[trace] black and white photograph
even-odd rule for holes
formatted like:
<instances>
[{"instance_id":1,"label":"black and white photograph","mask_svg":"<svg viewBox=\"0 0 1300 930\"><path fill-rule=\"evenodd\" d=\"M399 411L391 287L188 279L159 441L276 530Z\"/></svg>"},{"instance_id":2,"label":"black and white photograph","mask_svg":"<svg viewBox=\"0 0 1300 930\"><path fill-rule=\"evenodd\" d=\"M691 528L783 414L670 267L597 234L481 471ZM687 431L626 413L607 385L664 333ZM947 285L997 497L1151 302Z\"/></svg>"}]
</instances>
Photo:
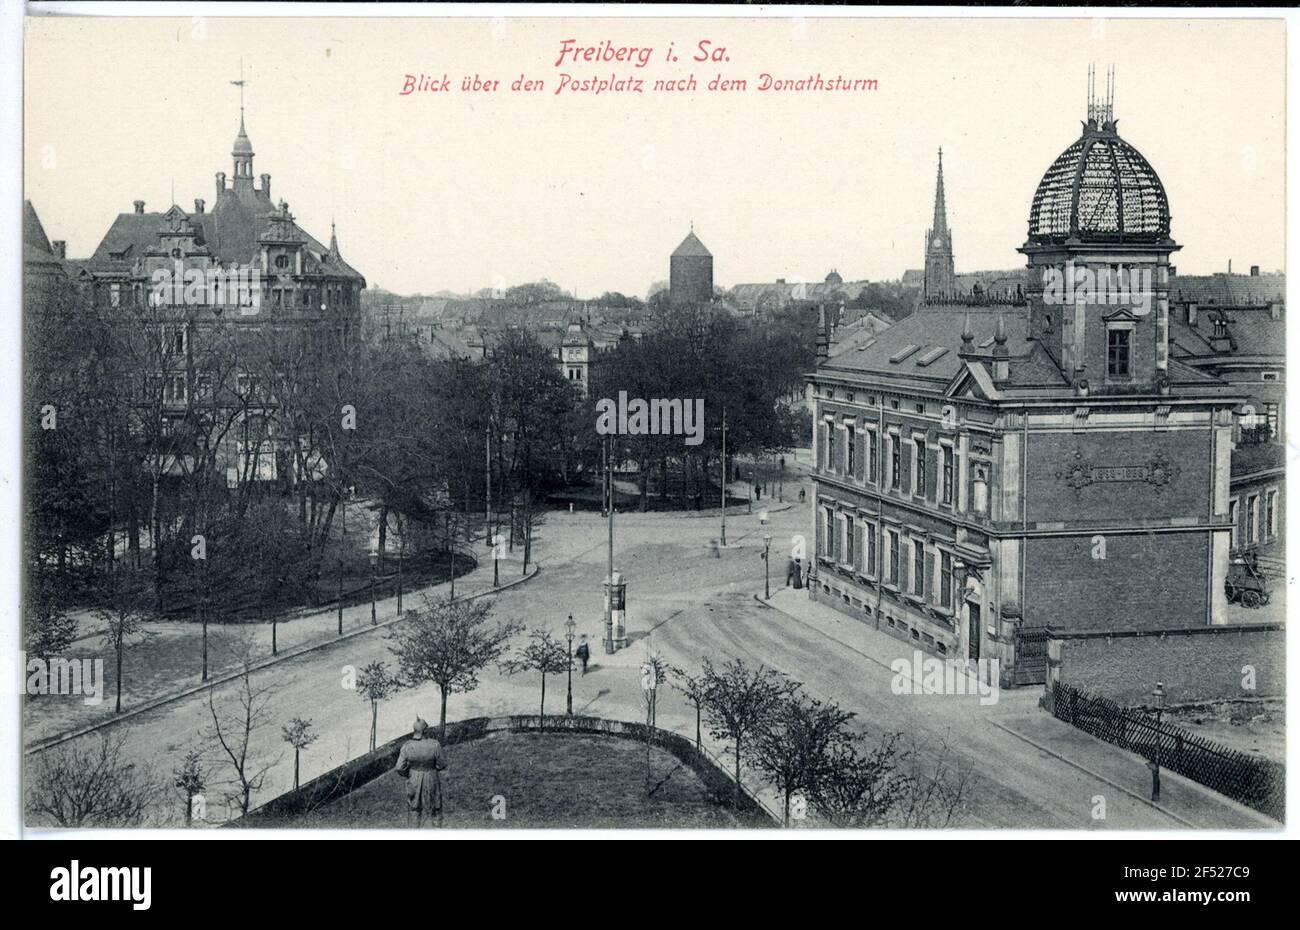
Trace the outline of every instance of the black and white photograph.
<instances>
[{"instance_id":1,"label":"black and white photograph","mask_svg":"<svg viewBox=\"0 0 1300 930\"><path fill-rule=\"evenodd\" d=\"M431 839L636 835L655 838L1278 837L1286 835L1288 536L1287 134L1289 14L1257 10L1114 10L630 7L429 8L314 4L30 4L15 17L11 214L3 249L13 256L5 358L4 579L14 836L254 838L265 833ZM86 853L47 882L54 902L108 894ZM1103 890L1166 888L1136 871Z\"/></svg>"}]
</instances>

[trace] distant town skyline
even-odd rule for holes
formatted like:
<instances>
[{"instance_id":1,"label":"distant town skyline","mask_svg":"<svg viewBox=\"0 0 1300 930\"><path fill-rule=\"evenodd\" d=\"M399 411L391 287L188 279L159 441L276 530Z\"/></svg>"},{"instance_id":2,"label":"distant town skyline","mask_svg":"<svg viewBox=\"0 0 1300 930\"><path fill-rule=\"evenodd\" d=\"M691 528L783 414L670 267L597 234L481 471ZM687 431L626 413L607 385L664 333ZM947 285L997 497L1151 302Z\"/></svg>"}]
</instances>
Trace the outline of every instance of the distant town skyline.
<instances>
[{"instance_id":1,"label":"distant town skyline","mask_svg":"<svg viewBox=\"0 0 1300 930\"><path fill-rule=\"evenodd\" d=\"M96 22L93 35L73 17L28 20L25 101L25 189L52 238L67 240L69 257L89 256L115 217L141 198L150 212L213 198L213 174L230 170L232 142L238 129L242 58L247 129L257 160L302 226L320 236L336 221L341 254L375 286L399 293L468 292L546 279L583 299L614 291L644 297L651 283L668 279L668 257L692 227L712 253L719 287L778 279L820 281L834 267L847 280L891 280L924 264L924 234L932 218L937 150L943 148L948 221L957 273L1018 267L1033 188L1057 155L1078 137L1088 63L1116 67L1119 132L1149 160L1167 186L1180 273L1285 269L1284 33L1280 22L1192 20L673 20L456 20L126 19ZM876 91L844 94L708 93L587 96L552 94L561 71L581 76L634 73L648 81L680 75L869 77L880 81ZM615 45L694 48L697 36L728 48L729 63L553 64L564 38L594 45L613 28ZM400 95L406 73L499 78L505 92ZM548 81L539 95L507 92L520 74ZM1249 94L1239 93L1242 68L1251 73ZM122 48L147 48L149 54L122 56Z\"/></svg>"}]
</instances>

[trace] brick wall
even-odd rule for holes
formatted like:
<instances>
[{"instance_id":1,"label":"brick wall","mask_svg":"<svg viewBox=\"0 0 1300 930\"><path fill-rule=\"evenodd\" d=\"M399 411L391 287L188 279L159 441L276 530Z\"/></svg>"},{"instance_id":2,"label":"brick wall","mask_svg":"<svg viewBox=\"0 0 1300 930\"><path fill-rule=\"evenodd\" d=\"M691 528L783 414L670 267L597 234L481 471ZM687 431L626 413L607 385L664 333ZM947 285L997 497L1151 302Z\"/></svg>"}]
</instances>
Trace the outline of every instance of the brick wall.
<instances>
[{"instance_id":1,"label":"brick wall","mask_svg":"<svg viewBox=\"0 0 1300 930\"><path fill-rule=\"evenodd\" d=\"M1053 652L1059 649L1059 681L1128 706L1148 704L1156 681L1162 682L1170 705L1225 699L1279 697L1285 693L1285 629L1277 625L1209 627L1141 635L1091 636L1052 641ZM1254 690L1243 687L1246 665L1254 669Z\"/></svg>"},{"instance_id":2,"label":"brick wall","mask_svg":"<svg viewBox=\"0 0 1300 930\"><path fill-rule=\"evenodd\" d=\"M1024 551L1025 593L1023 609L1028 623L1066 630L1187 628L1207 623L1209 534L1205 532L1104 534L1105 559L1093 558L1094 536L1044 537L1026 539Z\"/></svg>"},{"instance_id":3,"label":"brick wall","mask_svg":"<svg viewBox=\"0 0 1300 930\"><path fill-rule=\"evenodd\" d=\"M1029 434L1025 497L1028 521L1137 521L1145 518L1164 520L1174 517L1208 517L1211 501L1210 431L1206 430L1181 430L1165 432L1135 432L1035 433ZM1101 481L1076 489L1067 484L1068 469L1077 462L1103 467L1147 465L1157 454L1178 468L1178 475L1167 484L1159 487L1144 481Z\"/></svg>"}]
</instances>

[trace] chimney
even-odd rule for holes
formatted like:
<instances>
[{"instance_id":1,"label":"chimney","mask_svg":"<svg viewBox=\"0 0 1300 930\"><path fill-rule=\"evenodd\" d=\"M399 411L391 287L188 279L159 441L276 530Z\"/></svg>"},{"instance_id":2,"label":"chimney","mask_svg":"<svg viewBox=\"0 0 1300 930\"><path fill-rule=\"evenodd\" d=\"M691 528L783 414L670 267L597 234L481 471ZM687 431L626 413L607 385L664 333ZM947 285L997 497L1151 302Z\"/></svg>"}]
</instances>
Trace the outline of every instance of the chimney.
<instances>
[{"instance_id":1,"label":"chimney","mask_svg":"<svg viewBox=\"0 0 1300 930\"><path fill-rule=\"evenodd\" d=\"M1008 339L1004 315L999 314L995 332L993 354L994 359L993 368L993 379L996 384L1005 383L1010 379L1009 366L1009 351L1007 347Z\"/></svg>"},{"instance_id":2,"label":"chimney","mask_svg":"<svg viewBox=\"0 0 1300 930\"><path fill-rule=\"evenodd\" d=\"M1189 326L1195 327L1197 323L1198 307L1197 302L1189 302L1186 309L1187 318L1187 322Z\"/></svg>"},{"instance_id":3,"label":"chimney","mask_svg":"<svg viewBox=\"0 0 1300 930\"><path fill-rule=\"evenodd\" d=\"M270 198L271 194L271 175L268 173L264 173L260 175L261 185L261 191L265 197Z\"/></svg>"},{"instance_id":4,"label":"chimney","mask_svg":"<svg viewBox=\"0 0 1300 930\"><path fill-rule=\"evenodd\" d=\"M1260 266L1256 265L1252 265L1250 268L1250 276L1254 277L1258 277L1260 274Z\"/></svg>"},{"instance_id":5,"label":"chimney","mask_svg":"<svg viewBox=\"0 0 1300 930\"><path fill-rule=\"evenodd\" d=\"M824 304L819 307L819 321L816 345L816 357L819 362L828 358L829 352L829 344L826 314Z\"/></svg>"},{"instance_id":6,"label":"chimney","mask_svg":"<svg viewBox=\"0 0 1300 930\"><path fill-rule=\"evenodd\" d=\"M144 214L145 201L141 200L135 200L133 203L134 209L135 214Z\"/></svg>"},{"instance_id":7,"label":"chimney","mask_svg":"<svg viewBox=\"0 0 1300 930\"><path fill-rule=\"evenodd\" d=\"M226 176L225 172L217 172L215 176L216 180L216 190L218 198L226 190Z\"/></svg>"},{"instance_id":8,"label":"chimney","mask_svg":"<svg viewBox=\"0 0 1300 930\"><path fill-rule=\"evenodd\" d=\"M55 256L61 259L66 258L66 240L54 240L51 244Z\"/></svg>"},{"instance_id":9,"label":"chimney","mask_svg":"<svg viewBox=\"0 0 1300 930\"><path fill-rule=\"evenodd\" d=\"M201 198L196 198L194 201L194 212L197 214L203 214L205 211L205 200Z\"/></svg>"}]
</instances>

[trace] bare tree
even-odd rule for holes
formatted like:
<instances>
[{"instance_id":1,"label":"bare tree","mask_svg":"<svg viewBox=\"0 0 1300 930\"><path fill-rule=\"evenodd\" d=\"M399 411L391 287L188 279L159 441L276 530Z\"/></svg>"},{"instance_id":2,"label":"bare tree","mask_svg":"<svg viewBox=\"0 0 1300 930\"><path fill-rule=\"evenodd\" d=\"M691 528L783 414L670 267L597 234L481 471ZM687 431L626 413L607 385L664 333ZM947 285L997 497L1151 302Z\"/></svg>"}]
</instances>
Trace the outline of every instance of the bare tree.
<instances>
[{"instance_id":1,"label":"bare tree","mask_svg":"<svg viewBox=\"0 0 1300 930\"><path fill-rule=\"evenodd\" d=\"M122 711L122 692L124 672L124 659L126 647L146 634L144 623L154 614L148 592L139 579L124 572L109 576L104 588L104 600L95 612L102 625L102 633L115 655L116 679L115 714Z\"/></svg>"},{"instance_id":2,"label":"bare tree","mask_svg":"<svg viewBox=\"0 0 1300 930\"><path fill-rule=\"evenodd\" d=\"M186 827L192 824L194 808L194 799L205 790L206 778L203 766L203 749L191 749L186 754L181 765L173 770L173 783L184 800L184 814Z\"/></svg>"},{"instance_id":3,"label":"bare tree","mask_svg":"<svg viewBox=\"0 0 1300 930\"><path fill-rule=\"evenodd\" d=\"M705 699L704 708L713 738L732 741L734 751L735 797L737 805L743 790L741 779L744 748L748 740L758 736L769 726L780 703L791 691L794 684L774 670L760 664L757 668L748 667L739 659L730 660L717 669L708 658L704 662Z\"/></svg>"},{"instance_id":4,"label":"bare tree","mask_svg":"<svg viewBox=\"0 0 1300 930\"><path fill-rule=\"evenodd\" d=\"M540 717L544 728L545 715L546 678L548 674L559 674L569 669L572 661L567 644L556 639L547 630L537 629L528 634L530 641L516 656L501 663L502 671L511 675L530 672L540 672L541 682Z\"/></svg>"},{"instance_id":5,"label":"bare tree","mask_svg":"<svg viewBox=\"0 0 1300 930\"><path fill-rule=\"evenodd\" d=\"M437 684L440 694L440 738L445 738L448 696L452 694L473 691L478 685L478 676L484 667L500 658L509 639L521 628L512 622L498 623L494 628L487 623L492 607L488 601L434 601L426 598L424 607L412 612L408 618L391 628L389 636L391 650L398 659L399 679L404 687L415 687L428 682Z\"/></svg>"},{"instance_id":6,"label":"bare tree","mask_svg":"<svg viewBox=\"0 0 1300 930\"><path fill-rule=\"evenodd\" d=\"M148 804L156 794L159 787L150 768L127 760L122 752L126 734L100 736L96 745L88 747L83 741L71 742L41 752L34 761L27 794L27 811L51 824L63 827L125 827L141 825Z\"/></svg>"},{"instance_id":7,"label":"bare tree","mask_svg":"<svg viewBox=\"0 0 1300 930\"><path fill-rule=\"evenodd\" d=\"M379 703L389 697L399 687L399 683L384 661L377 661L362 667L358 672L355 683L355 689L360 696L370 702L372 713L369 741L369 748L372 753L377 747L377 715Z\"/></svg>"},{"instance_id":8,"label":"bare tree","mask_svg":"<svg viewBox=\"0 0 1300 930\"><path fill-rule=\"evenodd\" d=\"M707 699L707 684L703 674L693 676L687 673L681 668L673 666L671 670L673 686L685 696L687 700L695 709L696 721L695 745L697 750L702 749L702 712Z\"/></svg>"},{"instance_id":9,"label":"bare tree","mask_svg":"<svg viewBox=\"0 0 1300 930\"><path fill-rule=\"evenodd\" d=\"M820 815L834 826L857 828L884 825L911 791L909 776L900 767L900 733L894 733L886 736L877 747L869 751L859 750L859 741L839 743L830 749L827 765L821 776L809 788L810 799Z\"/></svg>"},{"instance_id":10,"label":"bare tree","mask_svg":"<svg viewBox=\"0 0 1300 930\"><path fill-rule=\"evenodd\" d=\"M233 772L241 813L248 813L252 792L262 789L267 774L277 760L266 761L254 753L252 744L255 736L268 722L268 706L274 693L272 685L256 685L253 680L251 642L247 642L241 662L241 669L231 699L221 703L217 700L215 686L209 686L207 700L211 724L205 737L218 751L218 756Z\"/></svg>"},{"instance_id":11,"label":"bare tree","mask_svg":"<svg viewBox=\"0 0 1300 930\"><path fill-rule=\"evenodd\" d=\"M299 775L300 769L300 753L319 738L319 734L313 732L311 720L297 717L293 717L288 724L282 727L282 737L285 742L292 746L294 753L294 790L298 789L300 785Z\"/></svg>"},{"instance_id":12,"label":"bare tree","mask_svg":"<svg viewBox=\"0 0 1300 930\"><path fill-rule=\"evenodd\" d=\"M753 753L755 767L765 775L781 793L783 802L783 821L787 828L790 824L791 799L796 792L807 791L828 774L836 748L852 740L852 734L845 727L855 714L843 710L833 702L824 703L812 698L800 689L783 697L775 708L772 721L756 738Z\"/></svg>"}]
</instances>

